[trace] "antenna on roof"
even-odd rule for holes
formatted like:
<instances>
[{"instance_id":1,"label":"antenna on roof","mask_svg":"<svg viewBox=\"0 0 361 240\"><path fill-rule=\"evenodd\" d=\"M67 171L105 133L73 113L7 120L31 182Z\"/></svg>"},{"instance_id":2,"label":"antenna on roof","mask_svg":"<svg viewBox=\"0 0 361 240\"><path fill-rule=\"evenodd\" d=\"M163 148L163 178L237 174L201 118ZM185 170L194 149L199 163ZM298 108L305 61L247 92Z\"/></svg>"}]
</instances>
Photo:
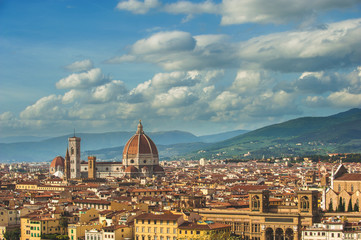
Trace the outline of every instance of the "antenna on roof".
<instances>
[{"instance_id":1,"label":"antenna on roof","mask_svg":"<svg viewBox=\"0 0 361 240\"><path fill-rule=\"evenodd\" d=\"M75 127L74 129L74 138L75 136Z\"/></svg>"}]
</instances>

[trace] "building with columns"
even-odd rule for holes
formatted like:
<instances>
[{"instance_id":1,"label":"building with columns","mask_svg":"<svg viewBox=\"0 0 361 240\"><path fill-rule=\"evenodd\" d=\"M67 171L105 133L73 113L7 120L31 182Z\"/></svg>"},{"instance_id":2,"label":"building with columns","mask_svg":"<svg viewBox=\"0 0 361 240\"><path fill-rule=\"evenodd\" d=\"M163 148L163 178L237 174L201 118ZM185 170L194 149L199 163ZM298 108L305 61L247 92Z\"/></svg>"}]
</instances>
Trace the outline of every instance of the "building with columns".
<instances>
[{"instance_id":1,"label":"building with columns","mask_svg":"<svg viewBox=\"0 0 361 240\"><path fill-rule=\"evenodd\" d=\"M249 192L249 208L231 209L206 209L204 208L194 209L194 212L198 213L207 220L231 225L231 231L236 234L242 236L242 239L249 240L300 240L303 227L311 226L315 223L320 221L320 215L318 205L318 191L301 191L297 192L297 197L294 202L288 205L271 206L269 202L270 190L255 190Z\"/></svg>"}]
</instances>

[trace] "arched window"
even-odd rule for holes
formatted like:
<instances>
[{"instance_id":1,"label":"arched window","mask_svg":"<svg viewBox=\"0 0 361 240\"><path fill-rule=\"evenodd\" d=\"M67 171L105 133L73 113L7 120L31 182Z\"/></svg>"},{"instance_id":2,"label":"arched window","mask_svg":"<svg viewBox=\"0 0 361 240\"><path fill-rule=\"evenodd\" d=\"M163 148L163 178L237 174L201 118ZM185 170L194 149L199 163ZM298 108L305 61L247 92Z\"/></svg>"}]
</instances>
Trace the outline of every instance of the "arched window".
<instances>
[{"instance_id":1,"label":"arched window","mask_svg":"<svg viewBox=\"0 0 361 240\"><path fill-rule=\"evenodd\" d=\"M309 206L310 208L309 204L309 200L307 196L303 196L301 199L300 203L301 211L309 211Z\"/></svg>"},{"instance_id":2,"label":"arched window","mask_svg":"<svg viewBox=\"0 0 361 240\"><path fill-rule=\"evenodd\" d=\"M251 207L253 211L256 211L260 209L260 200L259 196L253 196L251 202Z\"/></svg>"},{"instance_id":3,"label":"arched window","mask_svg":"<svg viewBox=\"0 0 361 240\"><path fill-rule=\"evenodd\" d=\"M75 154L74 153L74 148L72 146L71 151L71 155Z\"/></svg>"}]
</instances>

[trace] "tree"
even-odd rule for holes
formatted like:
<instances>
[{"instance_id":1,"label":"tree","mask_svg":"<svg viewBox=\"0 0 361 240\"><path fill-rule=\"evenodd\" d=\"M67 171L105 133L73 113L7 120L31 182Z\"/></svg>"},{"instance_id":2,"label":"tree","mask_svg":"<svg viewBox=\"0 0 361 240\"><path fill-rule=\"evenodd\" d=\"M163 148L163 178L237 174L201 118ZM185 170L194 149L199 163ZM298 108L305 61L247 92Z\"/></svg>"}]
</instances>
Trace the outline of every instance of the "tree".
<instances>
[{"instance_id":1,"label":"tree","mask_svg":"<svg viewBox=\"0 0 361 240\"><path fill-rule=\"evenodd\" d=\"M329 204L328 210L331 211L333 211L333 204L332 199Z\"/></svg>"},{"instance_id":2,"label":"tree","mask_svg":"<svg viewBox=\"0 0 361 240\"><path fill-rule=\"evenodd\" d=\"M66 217L61 217L59 223L61 227L66 228L68 227L68 218Z\"/></svg>"},{"instance_id":3,"label":"tree","mask_svg":"<svg viewBox=\"0 0 361 240\"><path fill-rule=\"evenodd\" d=\"M342 204L343 206L342 201L342 197L339 198L339 203L337 208L337 212L342 212Z\"/></svg>"},{"instance_id":4,"label":"tree","mask_svg":"<svg viewBox=\"0 0 361 240\"><path fill-rule=\"evenodd\" d=\"M354 206L354 209L352 209L356 212L360 211L359 210L359 207L357 201Z\"/></svg>"},{"instance_id":5,"label":"tree","mask_svg":"<svg viewBox=\"0 0 361 240\"><path fill-rule=\"evenodd\" d=\"M347 212L352 212L352 203L351 198L350 198L348 206Z\"/></svg>"},{"instance_id":6,"label":"tree","mask_svg":"<svg viewBox=\"0 0 361 240\"><path fill-rule=\"evenodd\" d=\"M20 229L17 229L13 231L6 231L3 236L5 236L3 237L7 240L19 240L20 238Z\"/></svg>"}]
</instances>

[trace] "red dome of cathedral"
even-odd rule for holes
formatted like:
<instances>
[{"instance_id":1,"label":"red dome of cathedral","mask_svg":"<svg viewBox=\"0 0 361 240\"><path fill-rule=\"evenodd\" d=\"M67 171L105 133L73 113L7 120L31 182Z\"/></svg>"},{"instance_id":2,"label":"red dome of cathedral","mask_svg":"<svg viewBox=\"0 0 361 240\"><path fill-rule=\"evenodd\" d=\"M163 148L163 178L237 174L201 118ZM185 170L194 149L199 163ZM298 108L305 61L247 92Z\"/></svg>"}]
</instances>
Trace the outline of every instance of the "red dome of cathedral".
<instances>
[{"instance_id":1,"label":"red dome of cathedral","mask_svg":"<svg viewBox=\"0 0 361 240\"><path fill-rule=\"evenodd\" d=\"M64 163L65 161L63 157L59 156L55 157L52 161L50 165L50 167L56 168L58 167L62 167L62 168L64 167Z\"/></svg>"},{"instance_id":2,"label":"red dome of cathedral","mask_svg":"<svg viewBox=\"0 0 361 240\"><path fill-rule=\"evenodd\" d=\"M123 151L123 157L124 159L134 157L141 155L153 155L154 158L158 158L158 151L155 144L154 143L145 133L144 135L143 127L141 123L141 121L139 121L138 128L136 134L131 137L126 144Z\"/></svg>"}]
</instances>

